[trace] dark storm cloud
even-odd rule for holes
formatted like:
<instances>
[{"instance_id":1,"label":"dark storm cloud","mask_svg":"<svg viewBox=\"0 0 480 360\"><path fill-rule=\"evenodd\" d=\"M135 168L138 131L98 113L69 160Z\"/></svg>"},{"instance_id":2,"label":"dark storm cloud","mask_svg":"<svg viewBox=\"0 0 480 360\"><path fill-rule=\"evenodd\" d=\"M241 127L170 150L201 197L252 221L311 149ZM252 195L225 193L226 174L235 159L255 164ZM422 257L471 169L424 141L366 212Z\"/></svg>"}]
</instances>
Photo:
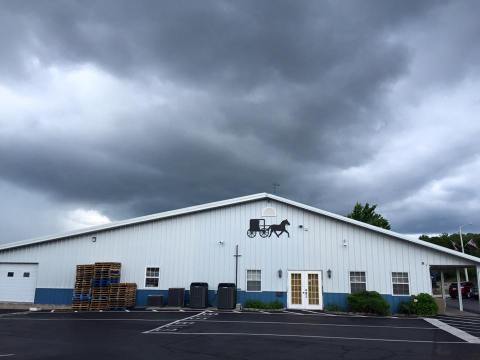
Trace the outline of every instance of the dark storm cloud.
<instances>
[{"instance_id":1,"label":"dark storm cloud","mask_svg":"<svg viewBox=\"0 0 480 360\"><path fill-rule=\"evenodd\" d=\"M317 2L271 1L107 1L91 2L64 1L4 2L0 6L0 39L4 50L0 59L0 84L4 85L12 110L0 115L0 126L20 124L14 132L0 129L0 180L50 197L53 205L96 207L114 218L143 214L260 191L270 191L272 181L279 181L284 196L343 213L357 200L382 202L403 231L417 231L419 227L403 214L398 203L442 176L442 170L472 149L471 142L441 159L431 157L431 172L412 157L402 169L394 159L401 159L403 151L398 149L389 161L376 162L398 133L408 138L410 125L399 117L403 99L389 98L398 91L398 84L406 81L412 89L400 91L403 97L421 91L447 64L437 60L430 70L430 54L418 48L428 43L430 26L439 26L449 13L465 16L470 25L450 34L456 52L468 47L469 57L462 60L468 70L448 76L456 78L470 74L479 55L458 35L478 32L468 5L429 1ZM84 68L103 75L102 81L115 83L105 91L97 91L96 78L74 82L66 75ZM34 113L23 111L37 97L47 104ZM426 217L424 229L433 229L436 219ZM437 43L430 44L435 53L447 53ZM55 84L51 94L44 88L49 81ZM130 89L118 95L115 84ZM27 100L19 100L13 95L23 92ZM363 169L359 178L352 169ZM416 73L417 85L409 76ZM422 165L422 171L411 170Z\"/></svg>"},{"instance_id":2,"label":"dark storm cloud","mask_svg":"<svg viewBox=\"0 0 480 360\"><path fill-rule=\"evenodd\" d=\"M230 2L226 1L144 1L140 6L127 1L103 1L90 4L72 1L68 2L37 1L4 3L3 18L8 29L16 33L15 37L8 36L9 32L5 32L4 40L9 50L6 58L13 58L12 64L27 51L21 45L26 44L47 63L92 61L118 73L154 71L147 76L170 77L200 86L215 86L227 84L230 89L253 87L275 78L281 78L296 83L314 82L334 68L351 63L352 59L367 64L383 51L385 30L412 16L420 15L426 6L412 1L393 6L373 2L369 4L352 2L348 5L338 6L329 2L255 1Z\"/></svg>"}]
</instances>

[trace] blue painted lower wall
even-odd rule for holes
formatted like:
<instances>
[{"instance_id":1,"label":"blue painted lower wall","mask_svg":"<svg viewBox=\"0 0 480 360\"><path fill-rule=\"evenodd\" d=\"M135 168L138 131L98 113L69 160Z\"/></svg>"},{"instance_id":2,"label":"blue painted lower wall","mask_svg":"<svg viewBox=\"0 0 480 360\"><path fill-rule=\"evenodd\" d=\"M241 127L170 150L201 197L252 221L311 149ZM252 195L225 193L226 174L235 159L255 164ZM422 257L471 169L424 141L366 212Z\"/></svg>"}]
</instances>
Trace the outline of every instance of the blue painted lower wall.
<instances>
[{"instance_id":1,"label":"blue painted lower wall","mask_svg":"<svg viewBox=\"0 0 480 360\"><path fill-rule=\"evenodd\" d=\"M57 288L36 288L34 303L37 304L43 304L64 305L70 305L72 302L73 289Z\"/></svg>"},{"instance_id":2,"label":"blue painted lower wall","mask_svg":"<svg viewBox=\"0 0 480 360\"><path fill-rule=\"evenodd\" d=\"M347 302L348 293L323 293L324 308L328 308L329 305L334 305L338 306L342 310L346 311L348 307ZM410 300L410 296L395 296L388 294L382 294L382 296L390 305L390 309L392 313L398 312L399 305L401 302L405 302Z\"/></svg>"},{"instance_id":3,"label":"blue painted lower wall","mask_svg":"<svg viewBox=\"0 0 480 360\"><path fill-rule=\"evenodd\" d=\"M37 288L35 295L35 304L71 305L72 301L73 289L43 288ZM286 305L287 303L287 296L286 292L276 292L272 291L252 292L239 291L237 295L237 301L243 304L248 300L259 300L265 302L279 301ZM347 310L347 293L323 293L323 297L324 307L328 308L329 305L335 305L339 307L343 310ZM163 295L165 304L167 300L168 290L137 290L136 304L140 307L146 306L148 295ZM403 301L407 301L411 298L408 296L394 296L383 293L383 296L389 304L392 312L397 312L399 304ZM216 295L216 291L210 289L208 293L209 301L210 306L216 306L217 302ZM189 290L185 291L185 303L189 304Z\"/></svg>"},{"instance_id":4,"label":"blue painted lower wall","mask_svg":"<svg viewBox=\"0 0 480 360\"><path fill-rule=\"evenodd\" d=\"M260 300L266 302L279 301L286 304L286 292L274 292L270 291L258 292L252 292L238 291L237 296L237 302L244 304L246 300ZM166 305L168 293L168 290L137 290L137 294L136 301L137 306L145 306L147 303L147 299L149 295L162 295L164 298L164 302ZM217 295L215 290L208 290L208 301L211 306L216 306L217 302ZM190 296L189 295L189 290L185 290L185 303L188 304Z\"/></svg>"}]
</instances>

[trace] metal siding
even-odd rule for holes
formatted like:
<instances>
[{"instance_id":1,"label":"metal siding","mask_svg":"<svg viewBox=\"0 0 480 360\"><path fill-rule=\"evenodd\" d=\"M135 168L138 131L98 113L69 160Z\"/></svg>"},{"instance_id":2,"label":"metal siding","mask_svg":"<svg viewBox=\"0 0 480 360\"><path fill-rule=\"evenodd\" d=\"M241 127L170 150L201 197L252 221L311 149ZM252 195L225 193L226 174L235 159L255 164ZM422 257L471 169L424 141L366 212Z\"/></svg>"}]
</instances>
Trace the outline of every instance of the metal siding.
<instances>
[{"instance_id":1,"label":"metal siding","mask_svg":"<svg viewBox=\"0 0 480 360\"><path fill-rule=\"evenodd\" d=\"M287 288L287 270L323 270L323 290L327 293L349 293L349 271L367 271L367 288L387 295L392 293L391 271L408 271L410 279L411 293L430 292L429 264L458 265L472 263L457 257L321 215L316 214L271 200L261 200L217 209L97 232L97 243L91 243L91 235L84 235L0 252L0 262L39 262L37 288L73 288L75 265L100 261L118 261L122 263L122 281L136 282L140 290L144 288L145 266L160 266L160 290L172 287L188 287L191 281L207 281L213 291L219 282L233 282L235 261L233 254L238 243L240 252L238 282L240 289L246 290L245 269L262 269L262 291L286 292ZM261 209L269 204L277 208L277 217L267 219L267 224L278 223L284 219L290 220L290 239L283 235L279 238L274 235L270 238L247 238L246 233L250 218L261 218ZM332 269L332 278L328 279L325 272ZM282 269L283 277L278 279L277 271ZM343 247L343 239L347 240L347 246ZM218 241L224 241L224 245L219 245Z\"/></svg>"}]
</instances>

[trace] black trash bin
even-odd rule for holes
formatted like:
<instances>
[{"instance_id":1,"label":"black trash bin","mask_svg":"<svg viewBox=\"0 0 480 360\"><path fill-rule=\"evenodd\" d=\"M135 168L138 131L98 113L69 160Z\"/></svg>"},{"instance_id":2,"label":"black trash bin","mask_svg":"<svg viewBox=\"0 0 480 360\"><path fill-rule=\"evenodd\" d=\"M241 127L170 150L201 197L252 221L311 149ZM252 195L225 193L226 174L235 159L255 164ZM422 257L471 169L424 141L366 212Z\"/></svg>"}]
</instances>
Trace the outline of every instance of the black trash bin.
<instances>
[{"instance_id":1,"label":"black trash bin","mask_svg":"<svg viewBox=\"0 0 480 360\"><path fill-rule=\"evenodd\" d=\"M221 283L218 285L217 298L217 309L234 309L236 306L236 287L234 283Z\"/></svg>"},{"instance_id":2,"label":"black trash bin","mask_svg":"<svg viewBox=\"0 0 480 360\"><path fill-rule=\"evenodd\" d=\"M168 291L168 306L175 307L182 307L184 306L184 302L185 290L184 288L169 288Z\"/></svg>"},{"instance_id":3,"label":"black trash bin","mask_svg":"<svg viewBox=\"0 0 480 360\"><path fill-rule=\"evenodd\" d=\"M197 282L193 282L190 286L190 307L193 308L206 308L208 305L208 283Z\"/></svg>"}]
</instances>

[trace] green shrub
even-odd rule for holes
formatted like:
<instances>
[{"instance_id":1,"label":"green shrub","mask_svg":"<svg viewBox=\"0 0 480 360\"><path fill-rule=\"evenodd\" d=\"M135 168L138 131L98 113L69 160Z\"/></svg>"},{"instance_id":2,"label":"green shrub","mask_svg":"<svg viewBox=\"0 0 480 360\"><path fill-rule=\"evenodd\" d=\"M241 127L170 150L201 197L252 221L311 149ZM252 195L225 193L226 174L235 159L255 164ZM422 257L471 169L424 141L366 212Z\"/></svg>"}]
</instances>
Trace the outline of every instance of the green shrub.
<instances>
[{"instance_id":1,"label":"green shrub","mask_svg":"<svg viewBox=\"0 0 480 360\"><path fill-rule=\"evenodd\" d=\"M342 310L342 309L339 305L335 304L327 304L325 307L325 311L337 312L341 312Z\"/></svg>"},{"instance_id":2,"label":"green shrub","mask_svg":"<svg viewBox=\"0 0 480 360\"><path fill-rule=\"evenodd\" d=\"M244 305L245 308L262 309L281 309L284 307L283 303L277 300L275 301L266 303L259 300L247 300Z\"/></svg>"},{"instance_id":3,"label":"green shrub","mask_svg":"<svg viewBox=\"0 0 480 360\"><path fill-rule=\"evenodd\" d=\"M420 293L419 295L413 296L409 304L411 309L411 313L422 316L433 316L438 314L438 306L434 298L430 295L426 293Z\"/></svg>"},{"instance_id":4,"label":"green shrub","mask_svg":"<svg viewBox=\"0 0 480 360\"><path fill-rule=\"evenodd\" d=\"M404 302L400 302L398 308L398 312L401 314L409 315L412 314L411 302L407 302L403 301Z\"/></svg>"},{"instance_id":5,"label":"green shrub","mask_svg":"<svg viewBox=\"0 0 480 360\"><path fill-rule=\"evenodd\" d=\"M257 309L263 308L264 304L262 301L256 300L247 300L244 305L245 308L259 308Z\"/></svg>"},{"instance_id":6,"label":"green shrub","mask_svg":"<svg viewBox=\"0 0 480 360\"><path fill-rule=\"evenodd\" d=\"M365 291L357 293L351 294L347 297L348 306L350 311L355 312L369 313L381 315L388 315L390 312L390 306L386 300L377 292L373 291Z\"/></svg>"},{"instance_id":7,"label":"green shrub","mask_svg":"<svg viewBox=\"0 0 480 360\"><path fill-rule=\"evenodd\" d=\"M268 309L282 309L284 308L284 304L281 302L277 300L274 301L269 303L267 303Z\"/></svg>"}]
</instances>

